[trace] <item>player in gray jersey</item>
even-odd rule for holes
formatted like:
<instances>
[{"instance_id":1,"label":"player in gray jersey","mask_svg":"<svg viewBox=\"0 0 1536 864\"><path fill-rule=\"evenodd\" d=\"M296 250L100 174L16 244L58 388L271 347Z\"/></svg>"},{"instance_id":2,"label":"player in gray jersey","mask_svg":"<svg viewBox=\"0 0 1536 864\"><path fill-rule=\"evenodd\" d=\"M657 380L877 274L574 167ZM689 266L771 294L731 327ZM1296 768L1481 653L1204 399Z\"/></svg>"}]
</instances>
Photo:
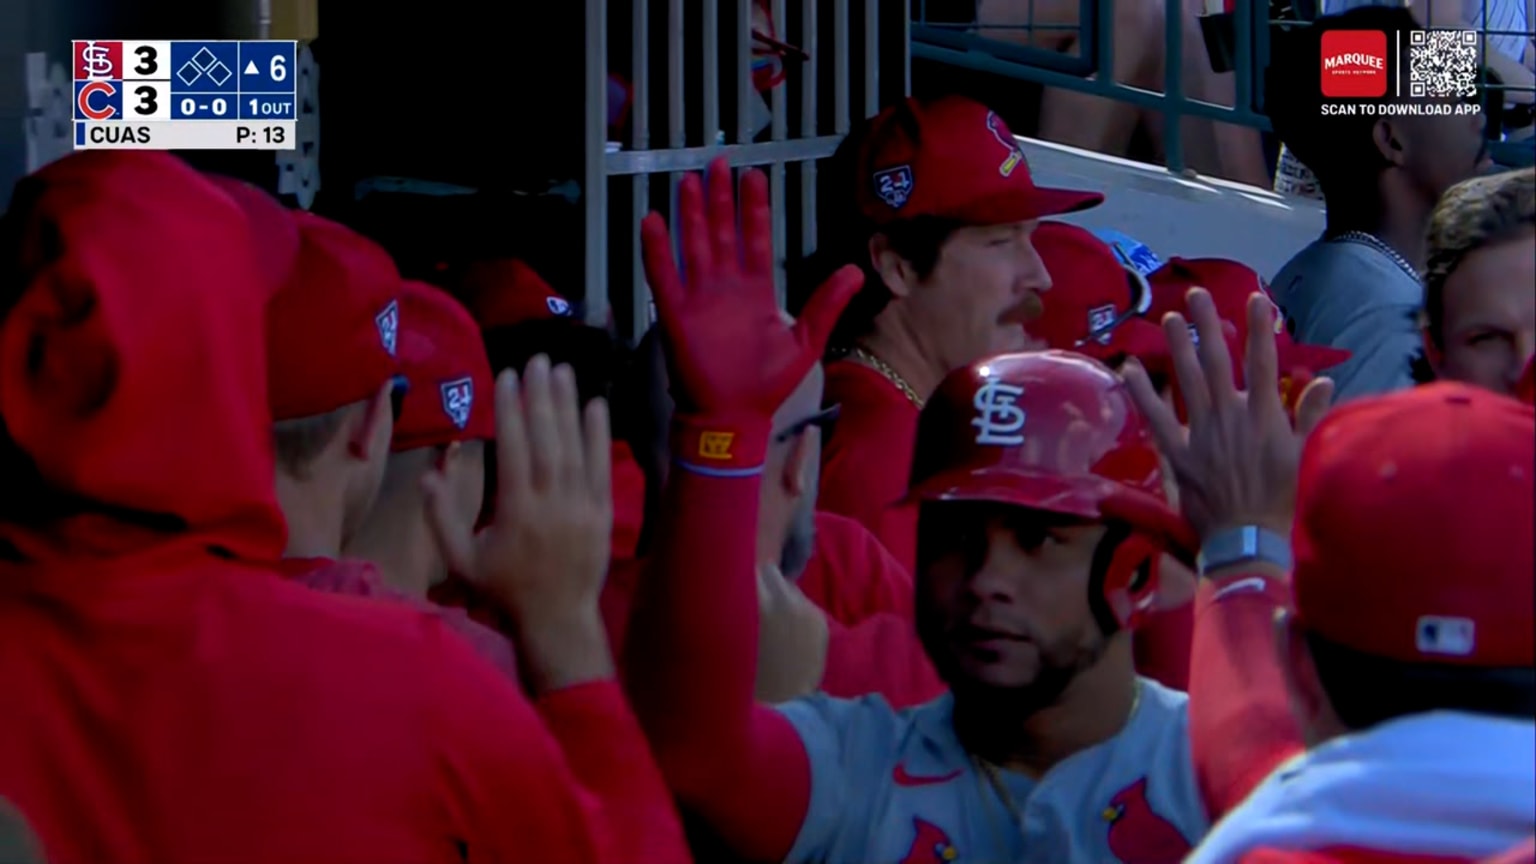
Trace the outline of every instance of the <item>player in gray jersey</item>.
<instances>
[{"instance_id":1,"label":"player in gray jersey","mask_svg":"<svg viewBox=\"0 0 1536 864\"><path fill-rule=\"evenodd\" d=\"M676 459L652 577L642 585L628 646L631 694L673 790L741 856L754 860L891 864L1108 862L1170 864L1182 860L1217 815L1247 791L1228 774L1201 770L1201 746L1249 753L1252 729L1272 736L1278 727L1252 722L1254 703L1284 717L1283 695L1243 693L1242 710L1225 712L1217 699L1191 716L1188 697L1136 676L1132 662L1130 632L1156 603L1165 551L1194 545L1165 496L1158 452L1118 377L1094 360L1064 351L1000 355L950 373L920 414L909 498L920 505L915 635L953 691L933 702L899 713L876 696L854 701L814 696L772 708L753 704L755 593L751 549L756 489L748 441L763 440L768 409L820 351L818 322L803 324L793 340L774 310L770 259L734 273L738 253L735 229L710 230L693 186L680 199L690 287L681 288L664 228L647 225L647 260L681 403L691 406L674 434ZM767 200L751 174L743 182L743 244L766 250ZM1197 610L1201 628L1267 631L1268 617L1223 618L1245 604L1203 605ZM1211 644L1221 675L1195 679L1208 693L1243 692L1240 670ZM712 223L734 227L728 178L711 174ZM731 444L709 452L726 463L707 464L695 429ZM823 321L829 302L812 301L805 316ZM1207 335L1216 340L1220 324L1208 308Z\"/></svg>"}]
</instances>

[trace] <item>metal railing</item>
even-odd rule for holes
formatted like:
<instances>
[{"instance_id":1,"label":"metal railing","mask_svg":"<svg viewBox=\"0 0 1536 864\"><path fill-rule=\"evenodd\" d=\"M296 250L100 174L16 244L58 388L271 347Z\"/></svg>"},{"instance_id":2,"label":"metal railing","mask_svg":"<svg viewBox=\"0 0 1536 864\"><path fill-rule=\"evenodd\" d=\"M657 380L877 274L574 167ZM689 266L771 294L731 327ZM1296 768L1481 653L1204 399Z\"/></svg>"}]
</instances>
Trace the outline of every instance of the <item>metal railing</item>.
<instances>
[{"instance_id":1,"label":"metal railing","mask_svg":"<svg viewBox=\"0 0 1536 864\"><path fill-rule=\"evenodd\" d=\"M795 71L794 99L785 85L770 90L771 121L765 141L755 138L750 106L757 97L750 69L753 0L634 0L626 21L610 20L609 0L587 0L585 178L585 307L588 321L600 325L610 316L610 299L627 287L627 335L634 339L650 324L648 296L634 227L652 207L671 213L681 172L696 171L721 154L734 166L767 166L772 195L776 259L812 253L816 244L816 160L830 156L857 117L873 115L882 105L882 84L899 75L902 93L911 93L911 61L915 58L1096 96L1162 113L1164 162L1173 173L1186 170L1182 120L1197 118L1270 130L1262 105L1261 71L1267 64L1271 26L1303 26L1315 14L1316 0L1291 0L1275 19L1267 0L1238 0L1230 13L1233 104L1229 106L1188 97L1183 77L1185 52L1208 47L1186 45L1186 7L1178 0L1164 2L1164 73L1161 92L1117 82L1113 73L1116 47L1112 16L1116 0L1079 0L1077 24L1034 24L1034 2L1023 30L1074 30L1079 34L1077 55L982 36L976 23L930 21L927 0L865 0L853 16L847 0L771 0L771 13L777 33L792 33L808 56ZM610 37L620 32L629 40L626 74L632 83L631 126L616 151L606 135ZM882 13L901 31L901 57L881 57ZM1503 164L1529 164L1529 141L1494 147ZM830 33L821 32L822 9L831 5ZM722 116L725 100L733 102L734 117ZM734 27L722 35L722 9ZM785 276L780 268L777 287L782 301ZM829 121L821 99L833 102ZM729 58L722 54L722 38L728 39Z\"/></svg>"},{"instance_id":2,"label":"metal railing","mask_svg":"<svg viewBox=\"0 0 1536 864\"><path fill-rule=\"evenodd\" d=\"M633 0L628 21L610 21L608 0L587 0L585 177L586 315L590 323L601 323L609 317L609 288L629 287L628 336L637 338L649 324L649 298L634 228L651 208L670 213L683 172L699 170L721 155L733 166L767 166L771 197L776 261L813 252L816 241L816 161L831 155L856 119L871 115L881 107L882 75L899 74L906 93L911 69L906 57L881 58L881 13L892 5L868 0L855 21L846 0L832 6L830 34L821 31L821 0L772 0L771 12L777 33L793 32L808 57L798 62L795 106L785 85L769 91L770 122L766 140L757 140L751 112L758 95L751 75L752 0ZM632 83L628 140L615 150L606 137L610 34L628 31L630 68L622 70ZM733 69L722 68L722 5L732 12ZM664 4L666 33L653 33L653 4ZM651 75L660 65L652 52L665 51L665 79L656 82ZM830 129L823 129L822 94L832 97ZM701 80L689 80L690 54L700 55ZM725 96L734 104L734 117L721 116ZM776 283L781 303L785 286L782 266ZM614 200L622 198L623 215L614 212ZM655 207L657 194L666 195L666 206ZM700 39L689 39L695 25ZM831 70L820 68L830 58Z\"/></svg>"}]
</instances>

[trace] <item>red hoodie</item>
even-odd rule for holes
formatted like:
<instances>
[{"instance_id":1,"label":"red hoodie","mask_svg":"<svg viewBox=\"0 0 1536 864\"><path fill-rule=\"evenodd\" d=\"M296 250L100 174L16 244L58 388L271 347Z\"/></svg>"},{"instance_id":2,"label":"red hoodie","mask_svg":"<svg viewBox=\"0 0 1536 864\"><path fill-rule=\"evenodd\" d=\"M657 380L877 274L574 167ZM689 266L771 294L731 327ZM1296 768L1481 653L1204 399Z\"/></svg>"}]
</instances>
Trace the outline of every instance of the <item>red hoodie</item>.
<instances>
[{"instance_id":1,"label":"red hoodie","mask_svg":"<svg viewBox=\"0 0 1536 864\"><path fill-rule=\"evenodd\" d=\"M35 476L7 465L0 533L0 648L0 792L30 820L52 864L251 862L620 861L685 859L675 820L631 717L612 682L597 682L548 695L538 709L595 741L573 764L521 694L434 619L389 604L322 594L284 580L272 569L286 538L273 490L261 320L266 297L237 205L181 163L165 154L90 152L65 158L19 184L11 206L22 235L19 301L0 325L0 413L12 441L0 441L0 459L35 466ZM576 780L617 748L625 752L629 795L592 794ZM652 820L648 834L633 831L637 814Z\"/></svg>"}]
</instances>

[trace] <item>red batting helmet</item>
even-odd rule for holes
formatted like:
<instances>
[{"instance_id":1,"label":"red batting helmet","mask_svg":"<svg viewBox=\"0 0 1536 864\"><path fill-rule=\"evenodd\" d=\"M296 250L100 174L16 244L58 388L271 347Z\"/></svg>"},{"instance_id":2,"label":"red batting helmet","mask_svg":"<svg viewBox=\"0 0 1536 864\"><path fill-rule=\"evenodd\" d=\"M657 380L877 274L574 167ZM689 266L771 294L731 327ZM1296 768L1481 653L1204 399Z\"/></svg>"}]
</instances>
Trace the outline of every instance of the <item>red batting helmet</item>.
<instances>
[{"instance_id":1,"label":"red batting helmet","mask_svg":"<svg viewBox=\"0 0 1536 864\"><path fill-rule=\"evenodd\" d=\"M1102 593L1096 592L1095 609L1108 624L1133 627L1152 606L1156 589L1156 563L1164 550L1189 561L1196 545L1188 525L1169 505L1158 454L1146 424L1119 378L1100 362L1065 350L1000 355L978 361L947 376L920 416L908 501L985 501L1110 522L1111 530L1094 563L1094 579L1102 584Z\"/></svg>"}]
</instances>

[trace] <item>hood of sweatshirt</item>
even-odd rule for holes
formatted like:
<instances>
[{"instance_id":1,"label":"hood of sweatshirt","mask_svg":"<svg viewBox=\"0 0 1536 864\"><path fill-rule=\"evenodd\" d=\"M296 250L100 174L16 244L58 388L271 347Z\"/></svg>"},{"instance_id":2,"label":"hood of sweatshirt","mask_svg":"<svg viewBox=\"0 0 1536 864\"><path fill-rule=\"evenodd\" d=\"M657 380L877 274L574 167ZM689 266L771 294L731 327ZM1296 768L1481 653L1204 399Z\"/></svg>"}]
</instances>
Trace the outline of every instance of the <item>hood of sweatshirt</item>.
<instances>
[{"instance_id":1,"label":"hood of sweatshirt","mask_svg":"<svg viewBox=\"0 0 1536 864\"><path fill-rule=\"evenodd\" d=\"M0 429L0 557L35 561L51 557L114 557L147 545L191 543L233 558L269 560L281 557L286 529L275 497L266 382L264 310L272 288L257 260L248 216L231 197L172 155L148 152L85 152L64 158L21 180L15 189L0 256Z\"/></svg>"}]
</instances>

